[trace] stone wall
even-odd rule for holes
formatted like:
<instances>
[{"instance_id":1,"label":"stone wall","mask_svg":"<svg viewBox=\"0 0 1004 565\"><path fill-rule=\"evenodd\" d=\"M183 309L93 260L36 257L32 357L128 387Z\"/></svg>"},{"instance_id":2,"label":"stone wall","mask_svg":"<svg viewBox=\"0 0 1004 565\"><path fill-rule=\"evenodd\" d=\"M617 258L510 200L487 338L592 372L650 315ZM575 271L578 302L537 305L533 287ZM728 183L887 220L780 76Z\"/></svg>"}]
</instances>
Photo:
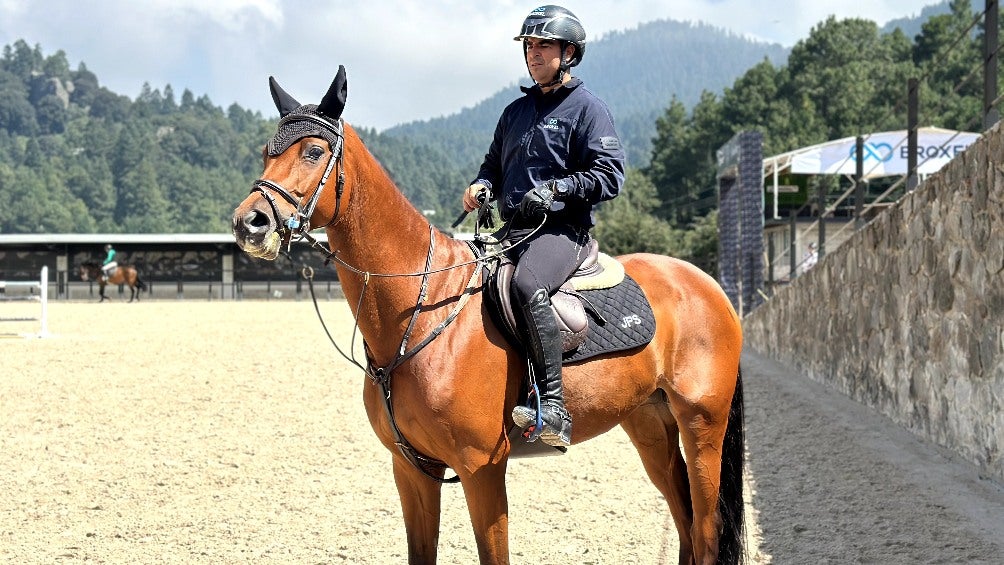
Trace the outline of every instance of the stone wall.
<instances>
[{"instance_id":1,"label":"stone wall","mask_svg":"<svg viewBox=\"0 0 1004 565\"><path fill-rule=\"evenodd\" d=\"M750 348L797 369L875 409L914 432L964 456L997 481L1004 482L1004 129L998 124L960 156L858 232L809 271L744 318L745 341Z\"/></svg>"}]
</instances>

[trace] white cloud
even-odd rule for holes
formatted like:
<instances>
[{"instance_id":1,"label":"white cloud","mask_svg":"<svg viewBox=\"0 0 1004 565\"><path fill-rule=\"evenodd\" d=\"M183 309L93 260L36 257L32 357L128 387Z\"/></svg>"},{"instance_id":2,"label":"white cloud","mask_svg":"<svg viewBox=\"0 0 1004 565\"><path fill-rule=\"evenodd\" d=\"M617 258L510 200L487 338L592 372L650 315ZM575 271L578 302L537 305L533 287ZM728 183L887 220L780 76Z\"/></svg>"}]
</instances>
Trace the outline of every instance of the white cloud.
<instances>
[{"instance_id":1,"label":"white cloud","mask_svg":"<svg viewBox=\"0 0 1004 565\"><path fill-rule=\"evenodd\" d=\"M133 97L147 81L156 89L171 84L177 96L187 87L197 96L208 94L215 104L225 107L234 102L269 115L275 114L267 87L267 77L274 74L286 90L304 102L316 101L324 92L340 63L348 69L350 98L345 116L358 125L385 127L404 121L444 115L472 105L526 75L519 45L511 40L533 4L508 0L489 2L450 0L405 1L401 0L336 1L309 3L291 0L110 0L0 0L0 46L22 39L41 46L47 56L62 48L73 65L83 60L106 87ZM583 20L590 39L657 19L705 22L734 32L791 46L829 15L865 17L879 23L920 12L916 0L875 0L867 3L830 0L778 0L759 2L744 0L571 0L563 3Z\"/></svg>"},{"instance_id":2,"label":"white cloud","mask_svg":"<svg viewBox=\"0 0 1004 565\"><path fill-rule=\"evenodd\" d=\"M195 14L204 14L225 29L232 30L243 29L256 19L260 18L272 24L281 25L285 16L279 2L267 0L216 0L209 2L202 0L157 0L153 2L148 1L148 5L155 4L161 9L168 12L182 10L191 12Z\"/></svg>"}]
</instances>

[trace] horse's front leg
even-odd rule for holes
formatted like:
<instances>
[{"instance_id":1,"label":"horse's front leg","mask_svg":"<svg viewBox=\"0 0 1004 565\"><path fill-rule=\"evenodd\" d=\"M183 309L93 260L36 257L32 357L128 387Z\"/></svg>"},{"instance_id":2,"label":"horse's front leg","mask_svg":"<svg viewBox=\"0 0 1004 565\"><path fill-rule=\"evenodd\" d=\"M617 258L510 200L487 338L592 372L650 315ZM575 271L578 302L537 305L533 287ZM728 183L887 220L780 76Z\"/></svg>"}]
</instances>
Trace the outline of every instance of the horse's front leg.
<instances>
[{"instance_id":1,"label":"horse's front leg","mask_svg":"<svg viewBox=\"0 0 1004 565\"><path fill-rule=\"evenodd\" d=\"M505 480L507 460L492 462L474 470L472 474L461 477L465 496L478 548L480 564L509 564L508 531L508 515L507 494Z\"/></svg>"},{"instance_id":2,"label":"horse's front leg","mask_svg":"<svg viewBox=\"0 0 1004 565\"><path fill-rule=\"evenodd\" d=\"M402 508L406 531L408 547L408 561L412 564L431 564L436 562L437 556L441 506L441 483L433 480L425 475L402 456L395 454L393 461L393 472Z\"/></svg>"}]
</instances>

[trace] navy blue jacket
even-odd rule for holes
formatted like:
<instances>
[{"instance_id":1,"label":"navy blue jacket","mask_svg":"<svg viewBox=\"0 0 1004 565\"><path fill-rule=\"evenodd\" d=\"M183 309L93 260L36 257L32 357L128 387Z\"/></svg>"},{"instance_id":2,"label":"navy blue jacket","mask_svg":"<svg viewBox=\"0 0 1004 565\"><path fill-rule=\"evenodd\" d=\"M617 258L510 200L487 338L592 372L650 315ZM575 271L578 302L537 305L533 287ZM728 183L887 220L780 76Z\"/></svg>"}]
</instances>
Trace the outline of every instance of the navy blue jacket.
<instances>
[{"instance_id":1,"label":"navy blue jacket","mask_svg":"<svg viewBox=\"0 0 1004 565\"><path fill-rule=\"evenodd\" d=\"M587 229L593 226L592 205L619 195L625 175L625 157L608 108L605 103L583 86L580 78L573 79L546 95L536 86L521 89L525 95L509 104L501 115L491 144L475 181L486 184L500 204L500 215L505 222L517 215L522 197L537 184L557 179L567 194L559 195L549 214L549 220Z\"/></svg>"}]
</instances>

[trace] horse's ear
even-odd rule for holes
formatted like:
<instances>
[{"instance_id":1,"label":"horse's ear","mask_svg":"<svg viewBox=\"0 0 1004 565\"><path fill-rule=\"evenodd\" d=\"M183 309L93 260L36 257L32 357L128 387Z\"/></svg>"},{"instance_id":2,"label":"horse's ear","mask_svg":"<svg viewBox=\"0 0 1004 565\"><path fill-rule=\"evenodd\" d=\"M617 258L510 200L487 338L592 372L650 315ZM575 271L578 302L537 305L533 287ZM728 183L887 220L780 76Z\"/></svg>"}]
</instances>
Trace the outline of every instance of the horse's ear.
<instances>
[{"instance_id":1,"label":"horse's ear","mask_svg":"<svg viewBox=\"0 0 1004 565\"><path fill-rule=\"evenodd\" d=\"M273 76L269 76L269 84L272 98L280 114L280 117L284 117L297 108L300 107L300 103L281 88Z\"/></svg>"},{"instance_id":2,"label":"horse's ear","mask_svg":"<svg viewBox=\"0 0 1004 565\"><path fill-rule=\"evenodd\" d=\"M318 112L332 118L336 119L340 117L345 106L347 95L347 83L345 69L343 65L339 65L337 73L328 91L322 99L318 107Z\"/></svg>"}]
</instances>

